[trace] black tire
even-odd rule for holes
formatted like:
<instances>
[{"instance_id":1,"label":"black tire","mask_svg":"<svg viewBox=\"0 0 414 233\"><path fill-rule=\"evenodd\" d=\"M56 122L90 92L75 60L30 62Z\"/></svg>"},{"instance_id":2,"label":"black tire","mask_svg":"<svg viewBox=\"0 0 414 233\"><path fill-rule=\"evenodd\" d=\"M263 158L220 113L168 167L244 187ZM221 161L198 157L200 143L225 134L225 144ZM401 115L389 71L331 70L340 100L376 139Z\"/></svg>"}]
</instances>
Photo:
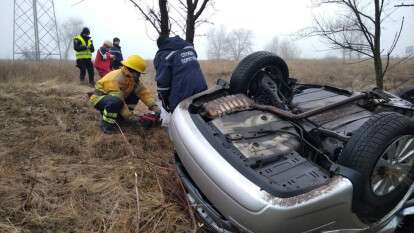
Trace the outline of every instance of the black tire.
<instances>
[{"instance_id":1,"label":"black tire","mask_svg":"<svg viewBox=\"0 0 414 233\"><path fill-rule=\"evenodd\" d=\"M414 228L414 216L412 215L408 216L405 216L403 220L403 223L401 224L400 225L395 232L396 233L412 233Z\"/></svg>"},{"instance_id":2,"label":"black tire","mask_svg":"<svg viewBox=\"0 0 414 233\"><path fill-rule=\"evenodd\" d=\"M400 225L395 232L396 233L412 233L414 228L414 216L412 215L408 216L406 216L404 217L402 225L400 223Z\"/></svg>"},{"instance_id":3,"label":"black tire","mask_svg":"<svg viewBox=\"0 0 414 233\"><path fill-rule=\"evenodd\" d=\"M406 86L408 87L401 88L397 90L396 90L395 94L399 97L410 102L414 104L414 86Z\"/></svg>"},{"instance_id":4,"label":"black tire","mask_svg":"<svg viewBox=\"0 0 414 233\"><path fill-rule=\"evenodd\" d=\"M242 93L246 94L250 97L254 97L251 92L252 82L259 77L258 73L263 71L269 73L269 77L275 82L280 92L287 101L290 101L292 94L292 90L289 86L289 72L288 67L284 60L278 56L272 53L264 51L259 51L249 55L242 60L237 66L234 71L231 77L230 84L230 89L233 94ZM261 88L260 91L265 92L264 88ZM268 89L266 94L266 95L270 94ZM257 95L259 93L254 93Z\"/></svg>"},{"instance_id":5,"label":"black tire","mask_svg":"<svg viewBox=\"0 0 414 233\"><path fill-rule=\"evenodd\" d=\"M371 186L371 176L378 161L388 147L397 139L405 135L414 135L414 122L407 117L395 112L386 112L373 115L361 128L355 132L346 145L339 159L339 163L348 167L352 168L361 173L362 185L360 192L360 200L353 200L358 202L354 209L356 213L363 221L370 222L378 220L390 211L401 199L407 192L409 187L413 182L413 167L409 168L409 173L402 182L397 185L394 190L384 195L377 195Z\"/></svg>"}]
</instances>

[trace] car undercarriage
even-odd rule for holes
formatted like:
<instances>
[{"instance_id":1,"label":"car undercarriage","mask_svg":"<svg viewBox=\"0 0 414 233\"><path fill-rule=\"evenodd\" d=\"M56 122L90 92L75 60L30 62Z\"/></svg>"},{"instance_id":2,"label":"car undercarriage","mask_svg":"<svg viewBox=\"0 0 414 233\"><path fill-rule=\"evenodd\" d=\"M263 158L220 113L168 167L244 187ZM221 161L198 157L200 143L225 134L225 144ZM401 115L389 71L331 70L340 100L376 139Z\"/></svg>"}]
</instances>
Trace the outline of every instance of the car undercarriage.
<instances>
[{"instance_id":1,"label":"car undercarriage","mask_svg":"<svg viewBox=\"0 0 414 233\"><path fill-rule=\"evenodd\" d=\"M301 84L289 77L286 63L276 55L265 52L258 52L244 58L234 72L229 83L219 80L216 87L184 101L174 113L170 135L176 147L178 168L187 190L193 190L190 201L205 199L203 203L197 203L214 214L215 231L274 232L277 225L286 227L286 232L394 232L405 216L411 214L413 183L414 161L414 105L410 98L376 89L363 92L354 92L329 86L306 84ZM223 195L228 195L230 200L223 202ZM233 201L245 209L228 203ZM254 208L258 203L263 204L261 208ZM195 173L204 171L205 177ZM192 149L191 143L200 144ZM255 217L263 215L262 221ZM218 190L225 192L220 195Z\"/></svg>"}]
</instances>

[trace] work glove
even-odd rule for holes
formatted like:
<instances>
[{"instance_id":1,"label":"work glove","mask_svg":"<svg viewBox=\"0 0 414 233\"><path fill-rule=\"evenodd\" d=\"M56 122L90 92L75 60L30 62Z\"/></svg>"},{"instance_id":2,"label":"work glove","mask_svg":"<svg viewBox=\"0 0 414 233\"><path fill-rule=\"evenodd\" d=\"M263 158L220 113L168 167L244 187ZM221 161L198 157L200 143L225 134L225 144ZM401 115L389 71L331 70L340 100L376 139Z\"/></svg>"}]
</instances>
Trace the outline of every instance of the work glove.
<instances>
[{"instance_id":1,"label":"work glove","mask_svg":"<svg viewBox=\"0 0 414 233\"><path fill-rule=\"evenodd\" d=\"M155 115L157 114L149 113L147 113L138 117L138 122L139 120L140 125L146 129L157 126L159 126L161 123L159 116Z\"/></svg>"}]
</instances>

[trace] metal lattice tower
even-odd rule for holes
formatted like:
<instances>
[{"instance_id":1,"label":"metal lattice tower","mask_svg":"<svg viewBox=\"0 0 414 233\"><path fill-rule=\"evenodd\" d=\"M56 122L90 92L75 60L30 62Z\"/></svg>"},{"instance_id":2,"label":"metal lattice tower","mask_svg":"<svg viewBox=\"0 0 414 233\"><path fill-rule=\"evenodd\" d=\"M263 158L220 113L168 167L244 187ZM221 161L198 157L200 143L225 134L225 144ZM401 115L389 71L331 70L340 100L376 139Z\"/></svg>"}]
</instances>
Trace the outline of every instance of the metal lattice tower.
<instances>
[{"instance_id":1,"label":"metal lattice tower","mask_svg":"<svg viewBox=\"0 0 414 233\"><path fill-rule=\"evenodd\" d=\"M29 59L36 60L57 58L61 59L61 53L58 34L54 3L53 0L14 0L14 16L13 39L13 59Z\"/></svg>"}]
</instances>

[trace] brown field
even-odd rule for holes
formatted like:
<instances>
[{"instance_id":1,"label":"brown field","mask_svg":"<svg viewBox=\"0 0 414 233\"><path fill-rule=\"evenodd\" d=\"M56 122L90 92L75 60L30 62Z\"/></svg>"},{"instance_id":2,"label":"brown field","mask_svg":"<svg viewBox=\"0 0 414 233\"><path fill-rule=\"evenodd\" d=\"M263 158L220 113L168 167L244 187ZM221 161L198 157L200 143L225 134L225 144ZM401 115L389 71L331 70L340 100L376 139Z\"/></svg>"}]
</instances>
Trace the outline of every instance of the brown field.
<instances>
[{"instance_id":1,"label":"brown field","mask_svg":"<svg viewBox=\"0 0 414 233\"><path fill-rule=\"evenodd\" d=\"M172 163L173 148L164 129L158 128L145 130L136 125L132 125L122 128L124 134L109 136L102 134L98 127L99 114L87 104L86 93L92 88L78 83L78 72L72 63L44 62L39 64L33 63L1 61L0 66L0 232L159 232L189 232L194 230L203 231L195 222L185 200ZM345 65L339 60L296 60L289 62L291 74L302 82L333 84L351 89L364 89L372 86L373 76L369 63ZM414 84L414 62L409 62L392 69L386 79L386 89L394 89L400 86ZM210 86L219 78L228 79L235 64L234 62L212 62L202 61L202 67ZM150 67L147 77L148 84L154 88L153 69ZM137 111L145 111L145 107L141 105Z\"/></svg>"}]
</instances>

